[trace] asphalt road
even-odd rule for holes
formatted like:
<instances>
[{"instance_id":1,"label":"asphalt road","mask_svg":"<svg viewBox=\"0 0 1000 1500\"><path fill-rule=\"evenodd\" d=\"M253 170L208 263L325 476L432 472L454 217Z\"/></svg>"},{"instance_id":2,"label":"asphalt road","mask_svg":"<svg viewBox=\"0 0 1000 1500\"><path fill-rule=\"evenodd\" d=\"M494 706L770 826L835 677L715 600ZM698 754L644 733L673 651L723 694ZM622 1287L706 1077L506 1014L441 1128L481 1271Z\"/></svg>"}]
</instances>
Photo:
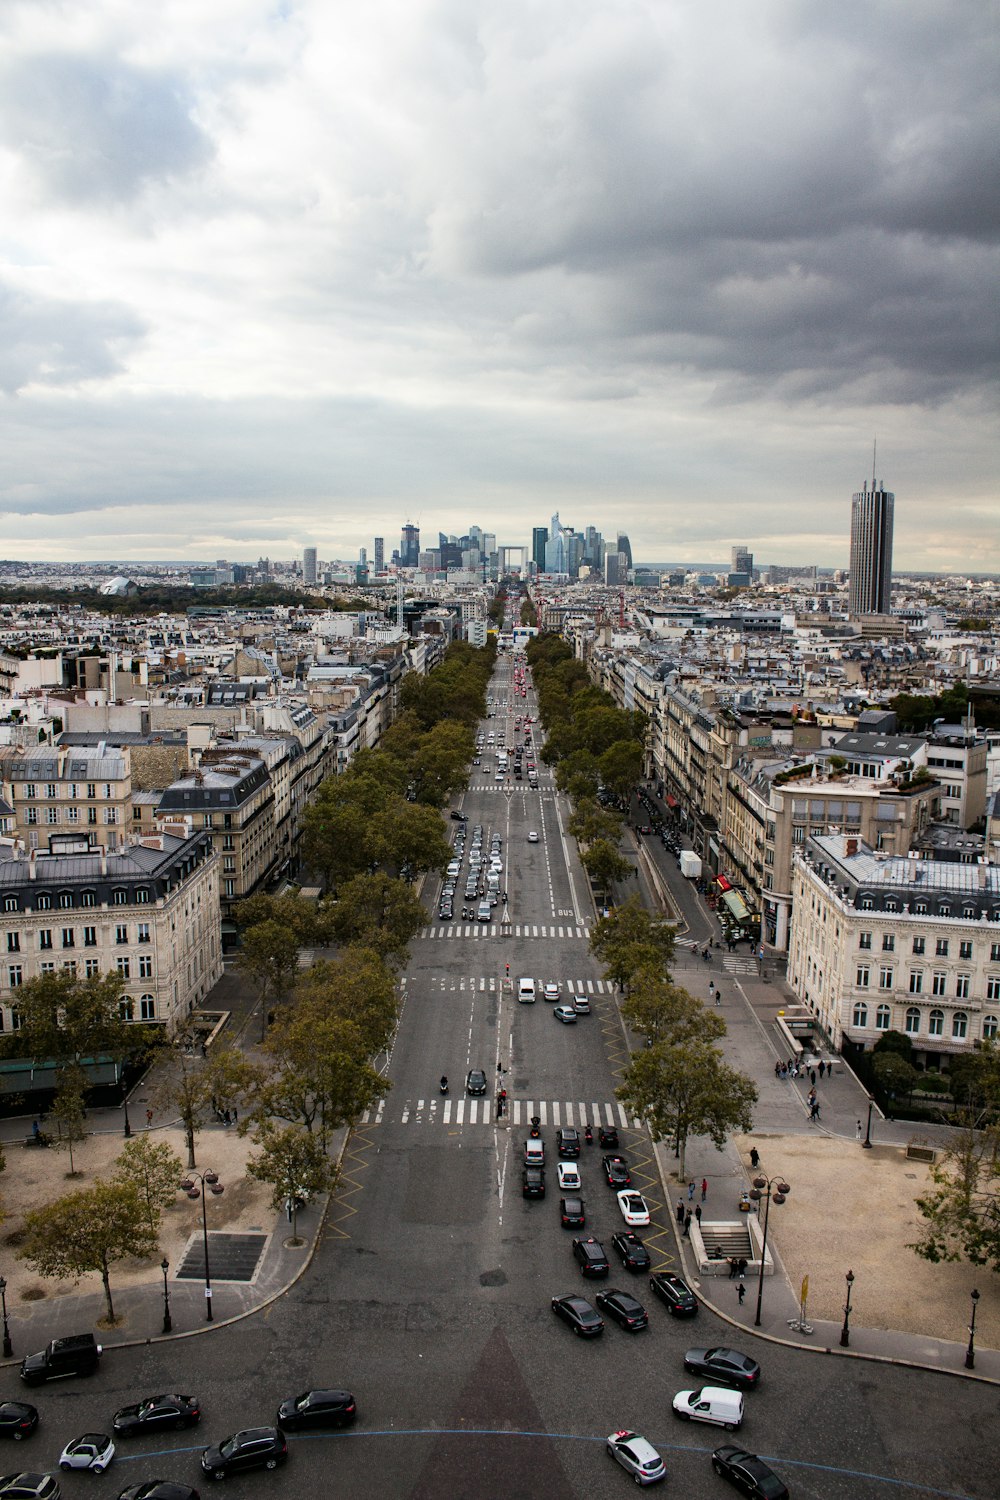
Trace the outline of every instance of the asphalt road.
<instances>
[{"instance_id":1,"label":"asphalt road","mask_svg":"<svg viewBox=\"0 0 1000 1500\"><path fill-rule=\"evenodd\" d=\"M552 1295L585 1289L558 1218L553 1120L574 1124L614 1105L614 1074L625 1053L613 1000L576 929L585 886L578 867L570 875L549 774L542 767L538 792L512 781L510 799L483 775L463 801L471 821L502 834L511 932L441 935L433 890L430 933L413 944L401 1022L389 1069L393 1087L382 1111L352 1138L343 1182L311 1269L290 1293L262 1315L209 1336L114 1353L95 1377L35 1393L43 1424L31 1443L11 1449L6 1469L52 1466L69 1435L102 1428L118 1405L162 1389L197 1393L205 1414L199 1431L125 1444L108 1476L66 1475L64 1495L115 1496L123 1486L156 1475L210 1487L197 1468L201 1446L239 1428L271 1420L278 1400L314 1385L347 1385L357 1396L360 1421L348 1434L294 1439L286 1469L229 1479L224 1489L233 1496L471 1497L481 1500L571 1500L624 1493L630 1479L607 1458L602 1440L620 1425L640 1430L661 1450L668 1468L667 1493L699 1500L732 1492L711 1470L709 1454L731 1436L718 1429L679 1423L671 1414L671 1397L692 1382L682 1373L683 1350L691 1344L730 1342L731 1330L703 1310L694 1322L677 1322L646 1294L646 1283L613 1265L609 1283L631 1287L650 1307L650 1329L632 1336L610 1324L599 1341L578 1341L549 1311ZM996 1391L958 1379L780 1348L741 1334L736 1342L761 1360L765 1374L737 1438L772 1461L797 1500L883 1500L887 1496L996 1496ZM493 1082L499 1061L508 1093L521 1116L545 1106L549 1196L527 1203L519 1192L524 1126L483 1120L483 1101L458 1109L467 1068L482 1067ZM645 1134L622 1130L635 1181L657 1207L646 1240L659 1267L672 1263L672 1238ZM521 975L590 989L593 1013L563 1027L545 1002L521 1006L505 982L508 962L512 987ZM596 1143L581 1160L589 1232L606 1243L621 1223L613 1193L601 1182ZM447 1114L436 1087L442 1071L453 1081ZM24 1395L15 1373L6 1373L5 1395ZM499 697L510 667L503 663L494 678Z\"/></svg>"}]
</instances>

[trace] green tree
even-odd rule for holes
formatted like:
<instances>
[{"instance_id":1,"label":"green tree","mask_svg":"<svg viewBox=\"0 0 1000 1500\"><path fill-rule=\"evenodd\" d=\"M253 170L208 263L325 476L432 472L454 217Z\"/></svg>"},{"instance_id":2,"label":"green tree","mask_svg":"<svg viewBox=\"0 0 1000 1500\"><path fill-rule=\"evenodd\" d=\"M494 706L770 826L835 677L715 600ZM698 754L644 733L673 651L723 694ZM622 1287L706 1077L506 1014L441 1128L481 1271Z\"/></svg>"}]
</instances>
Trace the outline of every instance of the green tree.
<instances>
[{"instance_id":1,"label":"green tree","mask_svg":"<svg viewBox=\"0 0 1000 1500\"><path fill-rule=\"evenodd\" d=\"M750 1132L753 1121L753 1108L759 1094L753 1081L725 1063L720 1052L709 1043L691 1038L674 1044L663 1040L632 1055L616 1093L629 1110L646 1120L655 1140L672 1139L680 1177L684 1177L686 1144L691 1135L707 1135L721 1152L732 1131Z\"/></svg>"},{"instance_id":2,"label":"green tree","mask_svg":"<svg viewBox=\"0 0 1000 1500\"><path fill-rule=\"evenodd\" d=\"M220 1108L246 1100L258 1089L261 1070L234 1048L223 1048L207 1062L187 1055L181 1048L174 1048L164 1059L157 1071L158 1082L156 1098L163 1109L176 1111L185 1135L189 1168L196 1168L195 1149L196 1137L213 1106Z\"/></svg>"},{"instance_id":3,"label":"green tree","mask_svg":"<svg viewBox=\"0 0 1000 1500\"><path fill-rule=\"evenodd\" d=\"M176 1202L177 1188L183 1174L181 1159L167 1142L153 1140L148 1133L134 1136L128 1141L117 1158L111 1179L112 1183L133 1187L146 1209L150 1232L155 1235L158 1231L162 1211Z\"/></svg>"},{"instance_id":4,"label":"green tree","mask_svg":"<svg viewBox=\"0 0 1000 1500\"><path fill-rule=\"evenodd\" d=\"M634 974L644 969L657 968L665 977L674 952L675 930L645 909L638 896L633 895L607 917L599 918L592 927L590 941L591 953L606 966L606 976L625 988Z\"/></svg>"},{"instance_id":5,"label":"green tree","mask_svg":"<svg viewBox=\"0 0 1000 1500\"><path fill-rule=\"evenodd\" d=\"M598 765L602 780L606 787L620 797L628 796L642 777L645 756L642 742L630 741L617 741L600 755Z\"/></svg>"},{"instance_id":6,"label":"green tree","mask_svg":"<svg viewBox=\"0 0 1000 1500\"><path fill-rule=\"evenodd\" d=\"M271 1003L280 1001L290 988L298 973L300 950L299 939L295 931L271 919L244 930L238 965L243 974L255 984L260 998L262 1011L261 1036L265 1034L268 1007Z\"/></svg>"},{"instance_id":7,"label":"green tree","mask_svg":"<svg viewBox=\"0 0 1000 1500\"><path fill-rule=\"evenodd\" d=\"M902 1057L908 1062L912 1062L913 1053L914 1049L912 1039L907 1035L894 1030L888 1030L874 1043L873 1054L892 1052Z\"/></svg>"},{"instance_id":8,"label":"green tree","mask_svg":"<svg viewBox=\"0 0 1000 1500\"><path fill-rule=\"evenodd\" d=\"M474 753L475 736L467 724L443 721L434 725L419 741L411 764L418 802L440 808L455 791L464 789L468 782L468 767Z\"/></svg>"},{"instance_id":9,"label":"green tree","mask_svg":"<svg viewBox=\"0 0 1000 1500\"><path fill-rule=\"evenodd\" d=\"M434 807L410 803L403 799L395 800L373 820L369 836L369 844L374 860L383 872L396 876L405 868L411 876L429 871L443 871L452 855L452 848L445 835L440 813Z\"/></svg>"},{"instance_id":10,"label":"green tree","mask_svg":"<svg viewBox=\"0 0 1000 1500\"><path fill-rule=\"evenodd\" d=\"M287 1202L290 1208L293 1243L299 1244L297 1233L298 1200L328 1191L335 1179L335 1170L317 1136L294 1125L281 1128L269 1122L260 1127L254 1138L260 1148L260 1154L250 1159L247 1165L247 1174L272 1187L271 1206L278 1211Z\"/></svg>"},{"instance_id":11,"label":"green tree","mask_svg":"<svg viewBox=\"0 0 1000 1500\"><path fill-rule=\"evenodd\" d=\"M585 846L602 839L616 845L621 831L622 821L620 815L604 808L594 798L585 798L579 801L567 824L567 831L581 845Z\"/></svg>"},{"instance_id":12,"label":"green tree","mask_svg":"<svg viewBox=\"0 0 1000 1500\"><path fill-rule=\"evenodd\" d=\"M101 1275L109 1325L116 1321L110 1286L110 1267L124 1259L151 1257L157 1247L157 1234L151 1229L146 1206L134 1185L99 1181L91 1187L65 1196L25 1215L25 1240L18 1254L41 1276L77 1281L84 1273L97 1272Z\"/></svg>"},{"instance_id":13,"label":"green tree","mask_svg":"<svg viewBox=\"0 0 1000 1500\"><path fill-rule=\"evenodd\" d=\"M891 1097L907 1096L911 1094L918 1077L917 1071L900 1053L893 1051L886 1051L873 1055L872 1068L874 1076L880 1088Z\"/></svg>"},{"instance_id":14,"label":"green tree","mask_svg":"<svg viewBox=\"0 0 1000 1500\"><path fill-rule=\"evenodd\" d=\"M612 886L631 876L633 866L608 839L597 839L580 854L581 861L594 885L606 894L611 890Z\"/></svg>"},{"instance_id":15,"label":"green tree","mask_svg":"<svg viewBox=\"0 0 1000 1500\"><path fill-rule=\"evenodd\" d=\"M78 979L67 971L41 975L29 981L18 991L19 1028L6 1037L6 1055L47 1059L68 1065L80 1065L84 1060L104 1055L120 1064L131 1055L147 1051L157 1033L155 1029L136 1025L123 1014L121 978L116 974Z\"/></svg>"},{"instance_id":16,"label":"green tree","mask_svg":"<svg viewBox=\"0 0 1000 1500\"><path fill-rule=\"evenodd\" d=\"M266 922L273 922L288 929L295 934L301 947L315 944L320 936L316 903L297 894L276 895L257 893L237 903L234 909L235 919L241 928L246 929L261 925Z\"/></svg>"},{"instance_id":17,"label":"green tree","mask_svg":"<svg viewBox=\"0 0 1000 1500\"><path fill-rule=\"evenodd\" d=\"M917 1206L927 1224L921 1236L909 1246L920 1257L933 1263L965 1261L1000 1272L1000 1127L995 1123L984 1124L981 1120L953 1133L941 1159L930 1168L933 1189L917 1198Z\"/></svg>"},{"instance_id":18,"label":"green tree","mask_svg":"<svg viewBox=\"0 0 1000 1500\"><path fill-rule=\"evenodd\" d=\"M711 1042L726 1035L726 1023L715 1010L709 1010L684 988L664 979L654 969L640 970L632 982L628 997L622 1004L621 1011L623 1018L632 1029L652 1042L664 1041L674 1044L689 1040Z\"/></svg>"},{"instance_id":19,"label":"green tree","mask_svg":"<svg viewBox=\"0 0 1000 1500\"><path fill-rule=\"evenodd\" d=\"M78 1175L75 1167L74 1146L83 1142L87 1136L85 1105L87 1078L82 1068L76 1065L70 1065L57 1073L57 1089L49 1113L56 1126L55 1144L57 1148L68 1150L70 1169L68 1175L72 1177Z\"/></svg>"},{"instance_id":20,"label":"green tree","mask_svg":"<svg viewBox=\"0 0 1000 1500\"><path fill-rule=\"evenodd\" d=\"M410 941L425 923L426 915L423 907L406 882L379 873L355 876L341 888L339 899L332 913L333 932L338 941L372 949L386 959L404 963Z\"/></svg>"}]
</instances>

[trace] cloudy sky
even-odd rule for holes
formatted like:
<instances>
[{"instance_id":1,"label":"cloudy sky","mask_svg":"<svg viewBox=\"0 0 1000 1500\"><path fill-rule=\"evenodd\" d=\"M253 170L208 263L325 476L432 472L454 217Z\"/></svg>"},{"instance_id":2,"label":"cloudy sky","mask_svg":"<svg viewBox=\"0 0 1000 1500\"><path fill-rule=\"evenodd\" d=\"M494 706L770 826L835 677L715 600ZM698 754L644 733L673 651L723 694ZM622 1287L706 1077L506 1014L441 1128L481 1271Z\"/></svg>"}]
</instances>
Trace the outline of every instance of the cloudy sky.
<instances>
[{"instance_id":1,"label":"cloudy sky","mask_svg":"<svg viewBox=\"0 0 1000 1500\"><path fill-rule=\"evenodd\" d=\"M871 472L871 439L878 434L878 475L896 494L896 567L1000 570L997 400L1000 167L996 10L975 0L442 0L3 0L0 21L0 556L26 558L279 558L316 544L322 557L351 557L378 532L392 549L407 518L428 538L477 522L517 546L557 508L565 524L629 531L636 559L721 560L742 541L763 561L846 563L850 495Z\"/></svg>"}]
</instances>

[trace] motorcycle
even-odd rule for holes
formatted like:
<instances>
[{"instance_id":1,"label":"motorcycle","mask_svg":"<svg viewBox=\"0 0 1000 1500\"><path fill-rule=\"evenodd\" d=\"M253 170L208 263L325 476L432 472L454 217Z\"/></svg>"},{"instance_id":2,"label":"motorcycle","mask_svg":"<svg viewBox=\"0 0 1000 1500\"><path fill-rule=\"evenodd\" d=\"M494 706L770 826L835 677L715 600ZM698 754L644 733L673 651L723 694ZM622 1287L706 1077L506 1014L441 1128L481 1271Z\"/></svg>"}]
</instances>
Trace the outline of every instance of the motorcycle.
<instances>
[{"instance_id":1,"label":"motorcycle","mask_svg":"<svg viewBox=\"0 0 1000 1500\"><path fill-rule=\"evenodd\" d=\"M585 1141L588 1145L593 1143L593 1133L591 1125L588 1124L585 1128L584 1137L585 1135Z\"/></svg>"},{"instance_id":2,"label":"motorcycle","mask_svg":"<svg viewBox=\"0 0 1000 1500\"><path fill-rule=\"evenodd\" d=\"M449 1093L449 1084L447 1076L442 1075L439 1086L439 1091L443 1096Z\"/></svg>"},{"instance_id":3,"label":"motorcycle","mask_svg":"<svg viewBox=\"0 0 1000 1500\"><path fill-rule=\"evenodd\" d=\"M537 1115L531 1117L529 1134L532 1139L536 1139L540 1138L540 1117Z\"/></svg>"}]
</instances>

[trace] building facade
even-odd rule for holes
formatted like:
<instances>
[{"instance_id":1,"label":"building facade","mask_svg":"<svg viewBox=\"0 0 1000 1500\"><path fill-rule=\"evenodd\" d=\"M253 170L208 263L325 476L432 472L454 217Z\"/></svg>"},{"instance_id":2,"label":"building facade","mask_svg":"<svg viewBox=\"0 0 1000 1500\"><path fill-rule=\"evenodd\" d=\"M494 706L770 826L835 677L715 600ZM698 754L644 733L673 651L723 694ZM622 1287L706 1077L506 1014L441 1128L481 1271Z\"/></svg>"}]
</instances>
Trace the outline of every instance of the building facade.
<instances>
[{"instance_id":1,"label":"building facade","mask_svg":"<svg viewBox=\"0 0 1000 1500\"><path fill-rule=\"evenodd\" d=\"M865 482L862 491L852 495L850 554L849 612L851 617L870 615L889 615L891 611L894 494L885 490L881 483L876 488L874 476L870 490Z\"/></svg>"}]
</instances>

